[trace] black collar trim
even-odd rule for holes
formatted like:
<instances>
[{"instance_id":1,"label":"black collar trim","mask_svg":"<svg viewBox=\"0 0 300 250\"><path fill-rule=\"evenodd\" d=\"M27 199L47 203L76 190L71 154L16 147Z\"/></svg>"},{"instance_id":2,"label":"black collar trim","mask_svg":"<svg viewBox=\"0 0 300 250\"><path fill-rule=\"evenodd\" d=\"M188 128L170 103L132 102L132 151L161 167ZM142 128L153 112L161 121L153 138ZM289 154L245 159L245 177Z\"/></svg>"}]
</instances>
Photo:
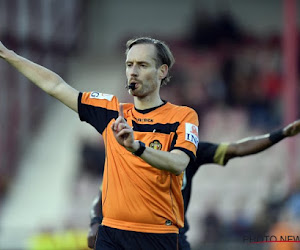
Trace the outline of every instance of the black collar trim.
<instances>
[{"instance_id":1,"label":"black collar trim","mask_svg":"<svg viewBox=\"0 0 300 250\"><path fill-rule=\"evenodd\" d=\"M142 110L135 108L136 111L140 113L145 114L150 112L160 107L161 107L167 103L167 101L163 100L162 99L163 103L163 104L160 105L155 107L143 110Z\"/></svg>"}]
</instances>

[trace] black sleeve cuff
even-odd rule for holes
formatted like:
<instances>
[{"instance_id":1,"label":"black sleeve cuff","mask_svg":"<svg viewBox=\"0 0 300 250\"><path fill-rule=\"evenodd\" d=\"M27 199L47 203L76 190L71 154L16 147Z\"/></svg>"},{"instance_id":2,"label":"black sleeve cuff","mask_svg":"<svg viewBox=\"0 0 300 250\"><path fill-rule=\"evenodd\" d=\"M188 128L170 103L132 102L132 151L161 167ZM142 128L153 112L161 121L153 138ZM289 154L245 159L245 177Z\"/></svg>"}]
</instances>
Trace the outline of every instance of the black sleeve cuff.
<instances>
[{"instance_id":1,"label":"black sleeve cuff","mask_svg":"<svg viewBox=\"0 0 300 250\"><path fill-rule=\"evenodd\" d=\"M273 144L275 144L280 141L286 137L283 133L283 129L278 129L280 130L275 131L271 133L270 132L269 139L272 143Z\"/></svg>"},{"instance_id":2,"label":"black sleeve cuff","mask_svg":"<svg viewBox=\"0 0 300 250\"><path fill-rule=\"evenodd\" d=\"M196 157L192 151L186 149L186 148L179 147L176 147L172 148L172 150L175 149L181 150L182 151L188 155L192 161L195 161Z\"/></svg>"},{"instance_id":3,"label":"black sleeve cuff","mask_svg":"<svg viewBox=\"0 0 300 250\"><path fill-rule=\"evenodd\" d=\"M77 102L78 112L79 117L81 121L85 121L82 116L82 106L81 102L82 96L82 92L80 92L78 96Z\"/></svg>"}]
</instances>

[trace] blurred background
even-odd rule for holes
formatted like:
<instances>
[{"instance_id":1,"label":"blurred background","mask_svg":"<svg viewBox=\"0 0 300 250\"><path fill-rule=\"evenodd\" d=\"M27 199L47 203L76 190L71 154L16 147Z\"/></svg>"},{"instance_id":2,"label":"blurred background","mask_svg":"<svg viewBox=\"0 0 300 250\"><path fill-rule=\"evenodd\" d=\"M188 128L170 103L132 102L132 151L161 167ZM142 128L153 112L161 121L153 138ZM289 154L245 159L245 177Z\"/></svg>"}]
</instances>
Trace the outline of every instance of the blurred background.
<instances>
[{"instance_id":1,"label":"blurred background","mask_svg":"<svg viewBox=\"0 0 300 250\"><path fill-rule=\"evenodd\" d=\"M179 104L193 107L200 116L200 140L215 142L234 141L245 137L271 132L299 118L299 2L295 0L154 0L150 1L128 0L0 0L0 40L8 47L21 55L58 73L71 85L81 91L97 91L116 94L123 103L132 101L124 87L125 83L124 50L127 39L138 36L150 36L168 42L177 62L171 72L172 81L161 90L163 99ZM103 140L92 127L79 121L78 115L44 93L28 81L5 62L0 62L0 249L87 249L86 239L89 223L89 213L92 201L97 194L101 183L104 158ZM224 168L213 165L202 166L194 178L191 202L187 215L191 227L187 237L194 249L300 249L300 243L288 243L288 248L269 243L265 244L248 244L244 237L251 236L280 235L300 235L300 158L299 150L300 136L283 141L267 151L254 156L233 160Z\"/></svg>"}]
</instances>

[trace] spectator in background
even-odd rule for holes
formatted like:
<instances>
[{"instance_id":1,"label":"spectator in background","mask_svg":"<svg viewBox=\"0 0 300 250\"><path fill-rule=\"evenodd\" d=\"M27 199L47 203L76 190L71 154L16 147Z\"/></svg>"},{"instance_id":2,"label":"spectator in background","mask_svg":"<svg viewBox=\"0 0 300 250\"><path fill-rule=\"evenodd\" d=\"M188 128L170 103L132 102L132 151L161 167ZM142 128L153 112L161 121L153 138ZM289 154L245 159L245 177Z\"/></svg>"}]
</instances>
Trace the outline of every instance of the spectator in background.
<instances>
[{"instance_id":1,"label":"spectator in background","mask_svg":"<svg viewBox=\"0 0 300 250\"><path fill-rule=\"evenodd\" d=\"M231 13L227 11L223 11L217 14L216 18L212 17L208 12L202 9L195 8L194 20L192 20L192 28L189 35L190 37L189 41L192 46L196 49L214 49L220 46L229 46L233 44L237 44L241 42L243 37L242 32Z\"/></svg>"},{"instance_id":2,"label":"spectator in background","mask_svg":"<svg viewBox=\"0 0 300 250\"><path fill-rule=\"evenodd\" d=\"M295 220L295 219L289 212L286 208L284 208L279 215L279 217L277 221L272 225L268 234L268 235L273 236L275 236L278 241L282 241L284 242L279 242L268 244L267 250L299 250L299 242L287 242L290 241L299 241L299 236L300 232L299 227L299 220ZM270 239L274 241L275 238Z\"/></svg>"},{"instance_id":3,"label":"spectator in background","mask_svg":"<svg viewBox=\"0 0 300 250\"><path fill-rule=\"evenodd\" d=\"M215 243L221 240L222 240L223 235L222 234L222 222L215 208L216 207L213 207L209 209L208 210L204 217L202 221L204 230L203 236L203 240L202 238L201 243Z\"/></svg>"}]
</instances>

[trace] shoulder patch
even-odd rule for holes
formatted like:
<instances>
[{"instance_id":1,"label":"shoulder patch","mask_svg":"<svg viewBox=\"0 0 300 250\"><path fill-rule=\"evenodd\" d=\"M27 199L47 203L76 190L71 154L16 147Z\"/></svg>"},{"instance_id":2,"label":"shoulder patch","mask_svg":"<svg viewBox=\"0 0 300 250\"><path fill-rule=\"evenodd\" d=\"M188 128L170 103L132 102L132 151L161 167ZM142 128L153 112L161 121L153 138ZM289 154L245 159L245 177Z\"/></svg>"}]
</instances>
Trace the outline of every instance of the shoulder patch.
<instances>
[{"instance_id":1,"label":"shoulder patch","mask_svg":"<svg viewBox=\"0 0 300 250\"><path fill-rule=\"evenodd\" d=\"M185 140L188 141L192 142L197 148L198 146L199 141L198 134L198 127L195 125L190 123L186 123L185 126Z\"/></svg>"},{"instance_id":2,"label":"shoulder patch","mask_svg":"<svg viewBox=\"0 0 300 250\"><path fill-rule=\"evenodd\" d=\"M110 94L106 94L98 92L91 92L90 94L90 98L93 99L104 99L110 101L111 101L113 97L114 96Z\"/></svg>"}]
</instances>

